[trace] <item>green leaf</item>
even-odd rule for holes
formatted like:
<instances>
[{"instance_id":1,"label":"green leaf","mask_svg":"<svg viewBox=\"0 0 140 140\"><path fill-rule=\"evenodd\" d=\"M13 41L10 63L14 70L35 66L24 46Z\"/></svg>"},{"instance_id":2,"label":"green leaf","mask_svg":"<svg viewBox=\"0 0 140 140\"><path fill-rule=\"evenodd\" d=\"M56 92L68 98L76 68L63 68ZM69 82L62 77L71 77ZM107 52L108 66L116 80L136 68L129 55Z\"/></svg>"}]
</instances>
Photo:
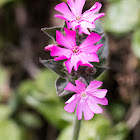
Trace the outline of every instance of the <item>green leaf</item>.
<instances>
[{"instance_id":1,"label":"green leaf","mask_svg":"<svg viewBox=\"0 0 140 140\"><path fill-rule=\"evenodd\" d=\"M99 62L98 63L96 62L92 62L93 66L95 65L100 67L103 68L101 67L106 68L107 67L108 55L108 44L107 39L104 33L101 37L101 40L97 42L97 46L99 44L103 44L97 52L97 54L99 58Z\"/></svg>"},{"instance_id":2,"label":"green leaf","mask_svg":"<svg viewBox=\"0 0 140 140\"><path fill-rule=\"evenodd\" d=\"M36 80L34 81L35 85L36 88L35 88L38 93L43 93L42 95L46 96L44 97L51 99L49 98L57 99L56 96L55 91L56 93L55 88L55 81L58 76L51 71L49 70L44 69L46 70L42 70L39 75L38 75Z\"/></svg>"},{"instance_id":3,"label":"green leaf","mask_svg":"<svg viewBox=\"0 0 140 140\"><path fill-rule=\"evenodd\" d=\"M37 75L36 80L27 80L22 83L19 87L17 91L17 93L21 96L17 98L20 98L22 100L28 96L34 96L38 98L38 99L42 101L42 100L53 99L57 100L58 99L56 95L55 85L55 81L58 76L51 71L47 69L41 71L39 71L41 72Z\"/></svg>"},{"instance_id":4,"label":"green leaf","mask_svg":"<svg viewBox=\"0 0 140 140\"><path fill-rule=\"evenodd\" d=\"M70 122L71 122L73 118L73 114L71 114L67 113L64 109L64 102L63 102L60 100L53 100L49 99L43 102L39 101L38 99L33 96L27 96L25 100L26 104L27 104L32 107L36 109L42 116L54 126L58 128L58 129L62 129L66 127L69 123Z\"/></svg>"},{"instance_id":5,"label":"green leaf","mask_svg":"<svg viewBox=\"0 0 140 140\"><path fill-rule=\"evenodd\" d=\"M36 81L26 81L23 83L21 85L18 90L18 92L22 101L22 103L28 106L29 107L33 108L38 112L39 112L42 117L48 121L53 125L58 128L61 129L67 126L71 121L73 117L73 114L71 114L67 113L64 109L64 105L65 105L63 100L60 100L56 94L54 83L57 76L51 71L49 70L43 70L45 71L41 71L39 75L36 77Z\"/></svg>"},{"instance_id":6,"label":"green leaf","mask_svg":"<svg viewBox=\"0 0 140 140\"><path fill-rule=\"evenodd\" d=\"M96 45L101 44L103 44L97 52L97 54L99 58L100 62L99 60L99 63L93 62L91 62L94 67L93 70L94 68L94 72L95 73L91 74L91 78L90 75L85 79L90 79L88 83L92 80L93 80L102 74L102 72L104 72L107 68L108 51L108 45L107 38L102 27L100 22L99 19L95 21L96 28L90 30L91 32L95 32L101 35L101 39L98 41Z\"/></svg>"},{"instance_id":7,"label":"green leaf","mask_svg":"<svg viewBox=\"0 0 140 140\"><path fill-rule=\"evenodd\" d=\"M139 29L135 31L133 35L132 42L132 49L135 55L140 59L140 29Z\"/></svg>"},{"instance_id":8,"label":"green leaf","mask_svg":"<svg viewBox=\"0 0 140 140\"><path fill-rule=\"evenodd\" d=\"M46 67L52 70L60 76L64 78L67 77L67 72L65 68L63 63L65 62L63 61L54 61L53 59L45 60L41 60L41 57L39 61Z\"/></svg>"},{"instance_id":9,"label":"green leaf","mask_svg":"<svg viewBox=\"0 0 140 140\"><path fill-rule=\"evenodd\" d=\"M62 27L52 27L50 28L41 28L42 31L52 39L53 39L54 43L56 40L56 30L59 30L60 31Z\"/></svg>"},{"instance_id":10,"label":"green leaf","mask_svg":"<svg viewBox=\"0 0 140 140\"><path fill-rule=\"evenodd\" d=\"M99 34L100 35L104 33L104 31L100 22L99 19L95 20L94 24L95 22L95 28L89 30L92 32L95 32Z\"/></svg>"},{"instance_id":11,"label":"green leaf","mask_svg":"<svg viewBox=\"0 0 140 140\"><path fill-rule=\"evenodd\" d=\"M109 108L112 118L116 121L121 121L123 119L126 112L125 107L120 103L114 103L110 105L109 107L110 109Z\"/></svg>"},{"instance_id":12,"label":"green leaf","mask_svg":"<svg viewBox=\"0 0 140 140\"><path fill-rule=\"evenodd\" d=\"M119 123L113 127L112 132L112 133L109 137L108 135L108 140L126 140L126 139L128 136L130 130L129 130L127 126L124 122L121 122Z\"/></svg>"},{"instance_id":13,"label":"green leaf","mask_svg":"<svg viewBox=\"0 0 140 140\"><path fill-rule=\"evenodd\" d=\"M19 127L14 121L10 120L6 120L4 121L0 121L0 140L24 140L22 138L23 134L20 128Z\"/></svg>"},{"instance_id":14,"label":"green leaf","mask_svg":"<svg viewBox=\"0 0 140 140\"><path fill-rule=\"evenodd\" d=\"M18 119L20 122L21 123L25 126L30 128L34 128L33 129L41 127L42 123L39 117L34 113L24 112L20 112L18 116L17 114Z\"/></svg>"},{"instance_id":15,"label":"green leaf","mask_svg":"<svg viewBox=\"0 0 140 140\"><path fill-rule=\"evenodd\" d=\"M0 0L0 9L2 7L9 2L14 1L12 0Z\"/></svg>"},{"instance_id":16,"label":"green leaf","mask_svg":"<svg viewBox=\"0 0 140 140\"><path fill-rule=\"evenodd\" d=\"M109 6L107 10L106 15L104 18L103 22L103 26L105 30L106 31L111 32L116 34L120 34L130 32L130 31L135 29L139 21L140 4L140 1L138 0L120 0L117 2L112 2Z\"/></svg>"},{"instance_id":17,"label":"green leaf","mask_svg":"<svg viewBox=\"0 0 140 140\"><path fill-rule=\"evenodd\" d=\"M68 82L67 80L60 77L56 80L56 85L55 83L56 87L57 95L60 96L65 96L72 93L72 92L65 90L63 89L67 86Z\"/></svg>"},{"instance_id":18,"label":"green leaf","mask_svg":"<svg viewBox=\"0 0 140 140\"><path fill-rule=\"evenodd\" d=\"M6 119L10 116L12 112L11 108L7 105L2 105L1 103L0 108L0 121L2 121Z\"/></svg>"},{"instance_id":19,"label":"green leaf","mask_svg":"<svg viewBox=\"0 0 140 140\"><path fill-rule=\"evenodd\" d=\"M6 69L5 69L1 67L0 68L0 89L3 88L3 87L5 84L8 77L7 76L8 73L7 73Z\"/></svg>"}]
</instances>

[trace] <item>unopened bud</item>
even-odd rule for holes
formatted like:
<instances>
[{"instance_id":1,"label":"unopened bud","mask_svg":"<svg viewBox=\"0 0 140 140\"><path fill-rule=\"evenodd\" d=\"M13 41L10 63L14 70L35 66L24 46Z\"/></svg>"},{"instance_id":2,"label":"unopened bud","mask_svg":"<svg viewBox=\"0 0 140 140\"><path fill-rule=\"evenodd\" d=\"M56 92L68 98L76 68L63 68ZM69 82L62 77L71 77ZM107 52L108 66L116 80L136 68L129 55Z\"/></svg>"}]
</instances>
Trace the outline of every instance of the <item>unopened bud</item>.
<instances>
[{"instance_id":1,"label":"unopened bud","mask_svg":"<svg viewBox=\"0 0 140 140\"><path fill-rule=\"evenodd\" d=\"M96 68L94 67L87 67L85 71L86 74L91 75L95 74L96 72Z\"/></svg>"},{"instance_id":2,"label":"unopened bud","mask_svg":"<svg viewBox=\"0 0 140 140\"><path fill-rule=\"evenodd\" d=\"M45 46L44 50L47 51L51 51L54 45L53 44L49 44L51 45Z\"/></svg>"},{"instance_id":3,"label":"unopened bud","mask_svg":"<svg viewBox=\"0 0 140 140\"><path fill-rule=\"evenodd\" d=\"M86 85L87 85L87 84L86 80L82 77L79 77L78 80Z\"/></svg>"}]
</instances>

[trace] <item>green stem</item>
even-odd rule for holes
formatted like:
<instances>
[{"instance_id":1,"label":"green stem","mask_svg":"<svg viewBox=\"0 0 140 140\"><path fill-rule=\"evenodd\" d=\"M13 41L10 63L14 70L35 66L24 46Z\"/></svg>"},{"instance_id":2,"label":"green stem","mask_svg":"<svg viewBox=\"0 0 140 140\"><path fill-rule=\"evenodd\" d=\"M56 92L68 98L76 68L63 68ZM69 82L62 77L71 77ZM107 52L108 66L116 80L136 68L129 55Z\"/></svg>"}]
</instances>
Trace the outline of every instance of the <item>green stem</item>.
<instances>
[{"instance_id":1,"label":"green stem","mask_svg":"<svg viewBox=\"0 0 140 140\"><path fill-rule=\"evenodd\" d=\"M73 135L72 140L78 140L79 132L80 132L81 120L78 120L77 115L76 115L74 123Z\"/></svg>"}]
</instances>

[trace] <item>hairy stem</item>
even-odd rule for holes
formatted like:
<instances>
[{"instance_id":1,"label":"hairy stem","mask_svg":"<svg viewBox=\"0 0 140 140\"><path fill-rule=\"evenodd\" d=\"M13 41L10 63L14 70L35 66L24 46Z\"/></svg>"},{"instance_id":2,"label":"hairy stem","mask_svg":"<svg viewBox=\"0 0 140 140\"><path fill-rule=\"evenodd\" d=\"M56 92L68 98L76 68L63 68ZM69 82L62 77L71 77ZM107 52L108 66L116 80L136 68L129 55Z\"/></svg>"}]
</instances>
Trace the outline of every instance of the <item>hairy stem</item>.
<instances>
[{"instance_id":1,"label":"hairy stem","mask_svg":"<svg viewBox=\"0 0 140 140\"><path fill-rule=\"evenodd\" d=\"M79 132L80 132L81 120L78 120L77 115L75 115L74 127L73 131L73 135L72 140L78 140Z\"/></svg>"}]
</instances>

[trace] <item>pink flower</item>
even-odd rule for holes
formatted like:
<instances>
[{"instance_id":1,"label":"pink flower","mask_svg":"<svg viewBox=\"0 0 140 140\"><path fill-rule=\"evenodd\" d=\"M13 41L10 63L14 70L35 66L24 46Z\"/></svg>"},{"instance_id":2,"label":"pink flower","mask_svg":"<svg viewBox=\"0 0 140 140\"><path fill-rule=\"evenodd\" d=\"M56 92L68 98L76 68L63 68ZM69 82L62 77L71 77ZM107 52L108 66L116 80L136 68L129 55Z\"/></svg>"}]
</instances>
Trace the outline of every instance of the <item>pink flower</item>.
<instances>
[{"instance_id":1,"label":"pink flower","mask_svg":"<svg viewBox=\"0 0 140 140\"><path fill-rule=\"evenodd\" d=\"M101 36L95 33L91 33L83 42L80 46L77 46L76 43L76 31L72 31L65 28L66 29L64 29L66 33L66 37L62 35L60 31L56 31L56 40L58 44L64 47L64 48L56 46L53 46L52 50L51 51L51 56L59 56L54 59L56 61L67 59L67 60L65 63L66 66L69 73L71 73L71 71L73 67L73 65L76 72L80 64L82 66L86 66L93 67L93 65L88 62L99 62L99 59L97 53L96 55L97 50L104 44L94 45L93 45L101 39Z\"/></svg>"},{"instance_id":2,"label":"pink flower","mask_svg":"<svg viewBox=\"0 0 140 140\"><path fill-rule=\"evenodd\" d=\"M86 85L77 80L75 81L76 85L75 87L74 85L70 83L69 82L65 88L65 90L67 90L75 92L77 94L75 94L65 103L67 104L64 108L67 112L71 113L74 112L75 108L76 108L76 112L78 117L78 120L81 120L82 118L82 113L83 111L84 118L85 120L89 120L93 118L94 114L98 114L103 112L102 108L97 104L106 105L108 104L108 100L105 97L107 90L105 89L96 89L102 85L102 82L98 81L91 81L88 87L86 88L85 89ZM77 106L77 109L76 107Z\"/></svg>"},{"instance_id":3,"label":"pink flower","mask_svg":"<svg viewBox=\"0 0 140 140\"><path fill-rule=\"evenodd\" d=\"M66 20L68 28L70 29L72 28L74 30L78 28L79 28L79 33L82 34L80 33L90 34L90 33L87 28L95 28L95 24L94 21L99 18L105 15L104 13L94 14L99 11L102 5L101 3L97 2L88 10L86 11L82 14L82 10L86 0L75 0L75 2L72 0L67 0L68 6L67 5L67 4L63 2L57 5L56 6L54 9L60 12L61 14L62 12L62 15L58 14L55 15L55 17L60 18ZM70 7L71 11L69 10ZM69 5L69 8L68 7Z\"/></svg>"}]
</instances>

